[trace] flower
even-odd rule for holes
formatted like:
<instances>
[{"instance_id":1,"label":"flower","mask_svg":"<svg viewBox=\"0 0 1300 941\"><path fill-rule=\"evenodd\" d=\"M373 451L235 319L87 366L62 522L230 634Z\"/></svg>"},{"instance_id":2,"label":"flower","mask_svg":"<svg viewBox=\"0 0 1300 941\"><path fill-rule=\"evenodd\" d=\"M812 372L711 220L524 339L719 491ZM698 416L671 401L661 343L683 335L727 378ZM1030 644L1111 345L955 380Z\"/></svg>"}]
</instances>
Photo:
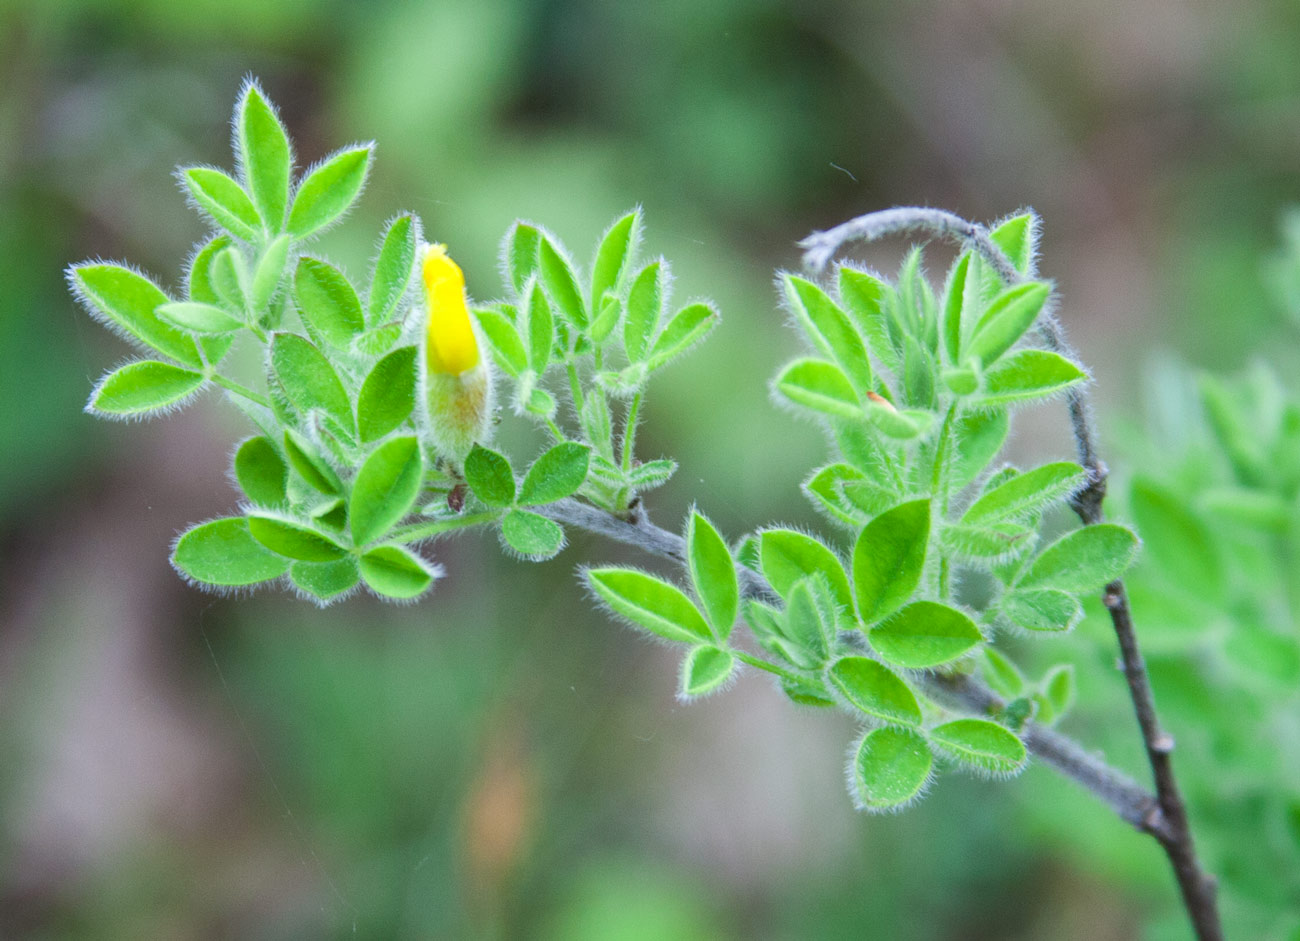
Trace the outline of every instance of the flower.
<instances>
[{"instance_id":1,"label":"flower","mask_svg":"<svg viewBox=\"0 0 1300 941\"><path fill-rule=\"evenodd\" d=\"M422 268L422 275L428 306L427 341L429 369L434 372L457 375L467 372L479 364L480 355L467 303L463 270L448 256L445 244L434 244L426 248Z\"/></svg>"},{"instance_id":2,"label":"flower","mask_svg":"<svg viewBox=\"0 0 1300 941\"><path fill-rule=\"evenodd\" d=\"M480 341L469 309L463 272L449 256L444 244L425 245L421 257L421 271L427 317L423 379L427 437L436 452L455 462L463 461L475 444L487 440L491 429L492 389L489 361L480 353Z\"/></svg>"}]
</instances>

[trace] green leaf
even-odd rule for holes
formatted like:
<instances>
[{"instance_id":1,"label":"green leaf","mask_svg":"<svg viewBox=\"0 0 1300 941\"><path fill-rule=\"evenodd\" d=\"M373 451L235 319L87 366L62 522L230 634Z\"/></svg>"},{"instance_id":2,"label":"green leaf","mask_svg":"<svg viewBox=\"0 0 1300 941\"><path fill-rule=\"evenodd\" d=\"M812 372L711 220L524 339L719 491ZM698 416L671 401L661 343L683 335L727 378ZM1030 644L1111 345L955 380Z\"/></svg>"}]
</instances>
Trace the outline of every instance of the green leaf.
<instances>
[{"instance_id":1,"label":"green leaf","mask_svg":"<svg viewBox=\"0 0 1300 941\"><path fill-rule=\"evenodd\" d=\"M1051 396L1085 380L1088 375L1076 364L1054 352L1030 349L1014 353L994 365L985 375L985 391L980 398L981 405L987 407Z\"/></svg>"},{"instance_id":2,"label":"green leaf","mask_svg":"<svg viewBox=\"0 0 1300 941\"><path fill-rule=\"evenodd\" d=\"M300 314L329 344L341 350L349 349L354 337L364 329L365 325L359 298L346 276L338 269L326 262L315 258L305 257L299 260L294 279L294 293Z\"/></svg>"},{"instance_id":3,"label":"green leaf","mask_svg":"<svg viewBox=\"0 0 1300 941\"><path fill-rule=\"evenodd\" d=\"M850 381L838 367L829 362L811 359L799 359L787 366L775 381L776 389L786 398L794 403L837 418L860 419L863 414L862 406Z\"/></svg>"},{"instance_id":4,"label":"green leaf","mask_svg":"<svg viewBox=\"0 0 1300 941\"><path fill-rule=\"evenodd\" d=\"M828 670L829 681L851 706L869 715L893 724L919 726L922 716L916 697L907 684L885 666L869 658L858 655L839 658Z\"/></svg>"},{"instance_id":5,"label":"green leaf","mask_svg":"<svg viewBox=\"0 0 1300 941\"><path fill-rule=\"evenodd\" d=\"M801 487L814 505L831 519L855 529L864 524L872 514L864 511L857 503L848 497L847 484L866 483L865 474L846 463L835 463L819 468Z\"/></svg>"},{"instance_id":6,"label":"green leaf","mask_svg":"<svg viewBox=\"0 0 1300 941\"><path fill-rule=\"evenodd\" d=\"M679 688L679 697L688 700L705 696L721 688L731 677L735 667L735 657L730 651L708 644L694 647L689 651L682 664Z\"/></svg>"},{"instance_id":7,"label":"green leaf","mask_svg":"<svg viewBox=\"0 0 1300 941\"><path fill-rule=\"evenodd\" d=\"M846 267L840 267L838 277L838 287L840 299L864 336L870 353L874 355L890 369L897 370L901 363L898 350L891 339L886 307L890 291L882 281L869 273Z\"/></svg>"},{"instance_id":8,"label":"green leaf","mask_svg":"<svg viewBox=\"0 0 1300 941\"><path fill-rule=\"evenodd\" d=\"M322 533L289 518L258 513L248 515L248 528L253 537L265 547L287 558L303 561L316 562L332 561L347 556L347 550Z\"/></svg>"},{"instance_id":9,"label":"green leaf","mask_svg":"<svg viewBox=\"0 0 1300 941\"><path fill-rule=\"evenodd\" d=\"M536 227L523 222L516 222L507 235L504 254L506 274L515 294L522 297L527 282L538 270L538 260L541 235Z\"/></svg>"},{"instance_id":10,"label":"green leaf","mask_svg":"<svg viewBox=\"0 0 1300 941\"><path fill-rule=\"evenodd\" d=\"M357 403L357 426L363 443L369 443L378 440L402 425L413 412L416 393L416 368L417 346L405 346L391 352L375 364L361 386Z\"/></svg>"},{"instance_id":11,"label":"green leaf","mask_svg":"<svg viewBox=\"0 0 1300 941\"><path fill-rule=\"evenodd\" d=\"M593 343L600 347L606 342L621 318L622 310L622 302L615 296L606 296L593 318L590 329L590 337Z\"/></svg>"},{"instance_id":12,"label":"green leaf","mask_svg":"<svg viewBox=\"0 0 1300 941\"><path fill-rule=\"evenodd\" d=\"M1000 451L1008 433L1009 423L1006 412L1000 410L967 413L953 425L953 440L954 460L949 473L950 483L955 490L966 486L978 477Z\"/></svg>"},{"instance_id":13,"label":"green leaf","mask_svg":"<svg viewBox=\"0 0 1300 941\"><path fill-rule=\"evenodd\" d=\"M257 209L248 195L238 182L222 171L207 167L189 167L181 171L182 178L190 194L200 207L220 226L232 235L245 241L253 242L261 237L263 225Z\"/></svg>"},{"instance_id":14,"label":"green leaf","mask_svg":"<svg viewBox=\"0 0 1300 941\"><path fill-rule=\"evenodd\" d=\"M220 303L220 298L212 283L211 276L211 267L217 255L232 244L230 237L222 235L213 239L197 251L190 262L188 274L188 295L190 300L201 303L215 305Z\"/></svg>"},{"instance_id":15,"label":"green leaf","mask_svg":"<svg viewBox=\"0 0 1300 941\"><path fill-rule=\"evenodd\" d=\"M128 363L103 377L93 392L87 410L102 417L134 417L169 409L182 403L196 393L203 386L205 379L201 373L164 362L146 360Z\"/></svg>"},{"instance_id":16,"label":"green leaf","mask_svg":"<svg viewBox=\"0 0 1300 941\"><path fill-rule=\"evenodd\" d=\"M924 600L912 603L872 628L869 634L870 644L885 660L906 668L923 669L951 662L969 651L984 639L971 618L958 609L933 601Z\"/></svg>"},{"instance_id":17,"label":"green leaf","mask_svg":"<svg viewBox=\"0 0 1300 941\"><path fill-rule=\"evenodd\" d=\"M542 283L558 314L581 331L585 331L588 324L588 314L572 267L568 259L549 237L543 237L538 247L538 266Z\"/></svg>"},{"instance_id":18,"label":"green leaf","mask_svg":"<svg viewBox=\"0 0 1300 941\"><path fill-rule=\"evenodd\" d=\"M1075 675L1073 665L1057 665L1047 672L1041 684L1043 694L1052 708L1054 714L1053 718L1059 720L1069 709L1073 703L1075 694Z\"/></svg>"},{"instance_id":19,"label":"green leaf","mask_svg":"<svg viewBox=\"0 0 1300 941\"><path fill-rule=\"evenodd\" d=\"M338 495L343 488L337 473L334 469L321 455L313 444L293 429L286 429L284 440L285 452L292 467L296 470L303 480L315 489L327 495Z\"/></svg>"},{"instance_id":20,"label":"green leaf","mask_svg":"<svg viewBox=\"0 0 1300 941\"><path fill-rule=\"evenodd\" d=\"M286 463L270 440L263 436L255 436L244 441L237 450L233 462L235 476L242 490L253 503L268 507L275 507L285 503L288 471Z\"/></svg>"},{"instance_id":21,"label":"green leaf","mask_svg":"<svg viewBox=\"0 0 1300 941\"><path fill-rule=\"evenodd\" d=\"M904 404L929 409L934 405L936 364L929 350L913 336L906 336L903 343L902 400Z\"/></svg>"},{"instance_id":22,"label":"green leaf","mask_svg":"<svg viewBox=\"0 0 1300 941\"><path fill-rule=\"evenodd\" d=\"M814 537L790 529L768 529L760 534L760 562L764 576L780 596L787 597L796 582L806 576L819 574L825 578L835 603L847 613L852 607L852 598L848 580L843 564L834 552Z\"/></svg>"},{"instance_id":23,"label":"green leaf","mask_svg":"<svg viewBox=\"0 0 1300 941\"><path fill-rule=\"evenodd\" d=\"M971 252L964 252L956 262L949 277L945 295L943 318L944 344L949 362L955 364L962 362L961 345L963 335L962 318L966 286L971 260Z\"/></svg>"},{"instance_id":24,"label":"green leaf","mask_svg":"<svg viewBox=\"0 0 1300 941\"><path fill-rule=\"evenodd\" d=\"M171 559L173 566L185 577L205 584L224 587L246 586L278 578L288 571L290 562L267 549L252 537L245 518L233 517L215 520L192 527L176 543Z\"/></svg>"},{"instance_id":25,"label":"green leaf","mask_svg":"<svg viewBox=\"0 0 1300 941\"><path fill-rule=\"evenodd\" d=\"M929 415L914 409L902 413L886 401L869 400L866 404L866 416L876 428L889 437L901 440L908 440L918 437L929 423ZM918 422L917 418L925 419L925 425Z\"/></svg>"},{"instance_id":26,"label":"green leaf","mask_svg":"<svg viewBox=\"0 0 1300 941\"><path fill-rule=\"evenodd\" d=\"M249 81L245 85L236 109L236 147L247 187L262 219L272 233L279 233L283 226L288 200L292 155L287 134L276 113L255 82Z\"/></svg>"},{"instance_id":27,"label":"green leaf","mask_svg":"<svg viewBox=\"0 0 1300 941\"><path fill-rule=\"evenodd\" d=\"M599 310L606 292L616 292L640 238L641 218L639 208L623 216L607 230L600 243L592 271L591 305L593 310Z\"/></svg>"},{"instance_id":28,"label":"green leaf","mask_svg":"<svg viewBox=\"0 0 1300 941\"><path fill-rule=\"evenodd\" d=\"M124 335L166 355L180 363L202 369L203 359L194 338L158 317L157 308L169 300L162 290L141 274L122 266L105 263L87 263L71 267L69 271L70 285L91 316Z\"/></svg>"},{"instance_id":29,"label":"green leaf","mask_svg":"<svg viewBox=\"0 0 1300 941\"><path fill-rule=\"evenodd\" d=\"M210 273L213 287L218 296L219 301L229 310L237 313L242 317L248 314L248 293L251 286L249 274L244 256L234 245L226 247L214 257Z\"/></svg>"},{"instance_id":30,"label":"green leaf","mask_svg":"<svg viewBox=\"0 0 1300 941\"><path fill-rule=\"evenodd\" d=\"M720 321L720 316L709 303L694 303L683 308L670 320L653 344L647 362L647 368L653 372L685 353L715 328Z\"/></svg>"},{"instance_id":31,"label":"green leaf","mask_svg":"<svg viewBox=\"0 0 1300 941\"><path fill-rule=\"evenodd\" d=\"M529 413L550 419L554 419L558 406L556 399L551 393L544 389L534 387L529 394L525 407Z\"/></svg>"},{"instance_id":32,"label":"green leaf","mask_svg":"<svg viewBox=\"0 0 1300 941\"><path fill-rule=\"evenodd\" d=\"M627 478L633 489L639 491L649 490L661 486L669 481L675 473L678 467L677 462L667 459L658 459L634 465Z\"/></svg>"},{"instance_id":33,"label":"green leaf","mask_svg":"<svg viewBox=\"0 0 1300 941\"><path fill-rule=\"evenodd\" d=\"M290 570L290 578L294 586L322 602L329 602L345 594L357 585L359 579L358 562L350 557L330 562L294 562Z\"/></svg>"},{"instance_id":34,"label":"green leaf","mask_svg":"<svg viewBox=\"0 0 1300 941\"><path fill-rule=\"evenodd\" d=\"M992 647L984 647L983 675L990 688L1005 699L1011 700L1022 695L1025 689L1025 679L1019 670L1011 660Z\"/></svg>"},{"instance_id":35,"label":"green leaf","mask_svg":"<svg viewBox=\"0 0 1300 941\"><path fill-rule=\"evenodd\" d=\"M349 517L354 543L360 547L380 538L409 512L419 494L423 477L423 463L418 439L413 435L393 438L383 443L368 456L353 482L349 504Z\"/></svg>"},{"instance_id":36,"label":"green leaf","mask_svg":"<svg viewBox=\"0 0 1300 941\"><path fill-rule=\"evenodd\" d=\"M859 614L864 624L870 624L894 612L913 595L918 585L923 571L930 528L930 504L928 500L917 500L902 504L876 517L863 530L856 541L852 561L854 586Z\"/></svg>"},{"instance_id":37,"label":"green leaf","mask_svg":"<svg viewBox=\"0 0 1300 941\"><path fill-rule=\"evenodd\" d=\"M1034 544L1034 529L1017 524L1002 523L985 526L948 525L941 529L941 538L944 548L955 555L966 559L990 561L1007 561Z\"/></svg>"},{"instance_id":38,"label":"green leaf","mask_svg":"<svg viewBox=\"0 0 1300 941\"><path fill-rule=\"evenodd\" d=\"M978 390L979 380L974 371L970 369L946 369L942 371L941 378L944 384L950 391L959 396L964 396L972 394Z\"/></svg>"},{"instance_id":39,"label":"green leaf","mask_svg":"<svg viewBox=\"0 0 1300 941\"><path fill-rule=\"evenodd\" d=\"M496 360L509 375L516 377L528 368L529 358L523 342L513 322L497 309L491 308L476 308L474 313L480 327L496 355Z\"/></svg>"},{"instance_id":40,"label":"green leaf","mask_svg":"<svg viewBox=\"0 0 1300 941\"><path fill-rule=\"evenodd\" d=\"M373 329L359 335L355 341L357 352L366 357L382 356L391 350L392 346L400 339L403 331L403 324L399 322L393 322Z\"/></svg>"},{"instance_id":41,"label":"green leaf","mask_svg":"<svg viewBox=\"0 0 1300 941\"><path fill-rule=\"evenodd\" d=\"M939 725L929 731L930 740L953 757L972 767L995 774L1011 774L1023 767L1027 757L1025 746L1013 733L997 723L981 719L965 718Z\"/></svg>"},{"instance_id":42,"label":"green leaf","mask_svg":"<svg viewBox=\"0 0 1300 941\"><path fill-rule=\"evenodd\" d=\"M845 312L815 284L801 278L785 275L783 279L787 298L791 308L816 346L839 365L859 393L865 393L873 388L873 375L863 340Z\"/></svg>"},{"instance_id":43,"label":"green leaf","mask_svg":"<svg viewBox=\"0 0 1300 941\"><path fill-rule=\"evenodd\" d=\"M1025 629L1043 632L1067 632L1077 625L1085 613L1078 599L1064 591L1049 588L1045 589L1015 590L1010 592L1002 599L1001 606L1003 612L1012 622Z\"/></svg>"},{"instance_id":44,"label":"green leaf","mask_svg":"<svg viewBox=\"0 0 1300 941\"><path fill-rule=\"evenodd\" d=\"M1174 585L1191 595L1213 604L1221 603L1225 593L1224 568L1211 533L1204 523L1188 509L1176 495L1149 477L1139 476L1134 479L1131 488L1131 506L1135 522L1143 535L1149 555Z\"/></svg>"},{"instance_id":45,"label":"green leaf","mask_svg":"<svg viewBox=\"0 0 1300 941\"><path fill-rule=\"evenodd\" d=\"M528 354L527 365L539 376L544 374L551 359L554 343L554 320L549 303L540 284L534 280L527 292L527 302L524 308L524 334L527 339Z\"/></svg>"},{"instance_id":46,"label":"green leaf","mask_svg":"<svg viewBox=\"0 0 1300 941\"><path fill-rule=\"evenodd\" d=\"M664 285L667 275L667 264L661 261L656 261L644 267L633 282L628 294L627 311L623 330L624 346L629 362L635 363L643 361L647 356L651 338L655 335L663 315L664 297Z\"/></svg>"},{"instance_id":47,"label":"green leaf","mask_svg":"<svg viewBox=\"0 0 1300 941\"><path fill-rule=\"evenodd\" d=\"M539 457L528 470L520 487L519 503L523 505L537 505L555 502L576 492L586 480L590 458L590 448L577 442L567 441L554 446Z\"/></svg>"},{"instance_id":48,"label":"green leaf","mask_svg":"<svg viewBox=\"0 0 1300 941\"><path fill-rule=\"evenodd\" d=\"M509 461L505 456L476 444L464 462L464 471L467 482L477 497L489 506L506 507L514 504L516 492L514 473Z\"/></svg>"},{"instance_id":49,"label":"green leaf","mask_svg":"<svg viewBox=\"0 0 1300 941\"><path fill-rule=\"evenodd\" d=\"M800 579L790 588L785 614L785 637L798 647L799 652L786 648L787 657L793 662L808 669L820 669L834 643L838 627L838 619L833 599L824 577L817 575Z\"/></svg>"},{"instance_id":50,"label":"green leaf","mask_svg":"<svg viewBox=\"0 0 1300 941\"><path fill-rule=\"evenodd\" d=\"M388 224L381 238L381 244L372 275L367 311L368 315L367 322L372 326L383 324L390 319L408 288L413 273L418 233L418 227L412 215L404 214L396 217Z\"/></svg>"},{"instance_id":51,"label":"green leaf","mask_svg":"<svg viewBox=\"0 0 1300 941\"><path fill-rule=\"evenodd\" d=\"M846 501L858 514L858 521L852 528L856 530L871 518L896 505L899 495L895 490L887 489L869 480L846 480L840 487Z\"/></svg>"},{"instance_id":52,"label":"green leaf","mask_svg":"<svg viewBox=\"0 0 1300 941\"><path fill-rule=\"evenodd\" d=\"M1036 320L1051 293L1050 285L1039 282L1028 282L1006 289L994 299L975 328L965 355L967 359L977 361L987 367L1014 345Z\"/></svg>"},{"instance_id":53,"label":"green leaf","mask_svg":"<svg viewBox=\"0 0 1300 941\"><path fill-rule=\"evenodd\" d=\"M195 302L170 302L159 305L157 315L165 322L195 333L208 334L226 333L244 328L246 324L241 320L232 316L220 307L208 304Z\"/></svg>"},{"instance_id":54,"label":"green leaf","mask_svg":"<svg viewBox=\"0 0 1300 941\"><path fill-rule=\"evenodd\" d=\"M369 171L372 149L369 144L335 153L312 170L297 188L288 222L288 232L297 240L319 230L335 221L351 207L364 185Z\"/></svg>"},{"instance_id":55,"label":"green leaf","mask_svg":"<svg viewBox=\"0 0 1300 941\"><path fill-rule=\"evenodd\" d=\"M1094 591L1120 577L1130 564L1137 550L1138 540L1129 529L1115 524L1097 524L1080 528L1062 537L1042 552L1019 582L1018 588L1055 588L1070 592L1087 592Z\"/></svg>"},{"instance_id":56,"label":"green leaf","mask_svg":"<svg viewBox=\"0 0 1300 941\"><path fill-rule=\"evenodd\" d=\"M250 305L253 311L264 311L274 299L282 281L292 239L287 235L280 235L269 243L264 250L253 276L250 291Z\"/></svg>"},{"instance_id":57,"label":"green leaf","mask_svg":"<svg viewBox=\"0 0 1300 941\"><path fill-rule=\"evenodd\" d=\"M272 339L270 350L271 364L279 381L291 403L304 415L315 409L322 410L349 430L354 427L350 400L342 383L330 362L315 346L303 337L289 333L277 333Z\"/></svg>"},{"instance_id":58,"label":"green leaf","mask_svg":"<svg viewBox=\"0 0 1300 941\"><path fill-rule=\"evenodd\" d=\"M410 551L397 546L389 545L372 549L361 556L358 563L361 576L368 587L377 595L383 598L406 601L417 597L429 589L438 573L437 569Z\"/></svg>"},{"instance_id":59,"label":"green leaf","mask_svg":"<svg viewBox=\"0 0 1300 941\"><path fill-rule=\"evenodd\" d=\"M514 509L507 513L501 523L501 533L507 545L522 556L535 561L547 560L560 552L564 545L564 531L557 523L541 515L524 510Z\"/></svg>"},{"instance_id":60,"label":"green leaf","mask_svg":"<svg viewBox=\"0 0 1300 941\"><path fill-rule=\"evenodd\" d=\"M687 596L673 585L637 570L615 568L587 569L585 574L590 586L615 613L667 640L692 644L712 642L712 635L704 618Z\"/></svg>"},{"instance_id":61,"label":"green leaf","mask_svg":"<svg viewBox=\"0 0 1300 941\"><path fill-rule=\"evenodd\" d=\"M579 418L583 431L603 458L612 465L614 460L612 437L612 421L606 396L601 395L587 395L582 405ZM620 468L615 468L618 475L622 473Z\"/></svg>"},{"instance_id":62,"label":"green leaf","mask_svg":"<svg viewBox=\"0 0 1300 941\"><path fill-rule=\"evenodd\" d=\"M963 515L962 522L970 524L985 524L1007 520L1022 520L1030 518L1051 504L1064 498L1079 488L1086 481L1086 472L1079 465L1072 462L1060 462L1045 465L1012 478L982 495Z\"/></svg>"},{"instance_id":63,"label":"green leaf","mask_svg":"<svg viewBox=\"0 0 1300 941\"><path fill-rule=\"evenodd\" d=\"M994 229L990 236L993 242L1005 252L1015 268L1023 275L1029 275L1037 241L1038 229L1037 217L1031 212L1010 218Z\"/></svg>"},{"instance_id":64,"label":"green leaf","mask_svg":"<svg viewBox=\"0 0 1300 941\"><path fill-rule=\"evenodd\" d=\"M725 642L739 613L739 585L734 561L725 542L711 522L694 510L689 519L686 535L689 568L695 591L714 630L714 635Z\"/></svg>"},{"instance_id":65,"label":"green leaf","mask_svg":"<svg viewBox=\"0 0 1300 941\"><path fill-rule=\"evenodd\" d=\"M925 738L914 730L892 726L869 731L858 746L852 765L855 802L859 809L873 811L897 808L917 798L929 780L933 759Z\"/></svg>"}]
</instances>

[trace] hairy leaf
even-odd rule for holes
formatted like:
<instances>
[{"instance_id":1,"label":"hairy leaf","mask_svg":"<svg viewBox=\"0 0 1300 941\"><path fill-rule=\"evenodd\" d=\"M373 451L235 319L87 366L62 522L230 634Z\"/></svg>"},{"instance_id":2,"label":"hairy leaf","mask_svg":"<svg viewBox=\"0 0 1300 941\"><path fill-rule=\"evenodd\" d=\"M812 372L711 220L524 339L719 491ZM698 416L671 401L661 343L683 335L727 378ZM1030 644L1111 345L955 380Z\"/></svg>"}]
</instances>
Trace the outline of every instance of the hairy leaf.
<instances>
[{"instance_id":1,"label":"hairy leaf","mask_svg":"<svg viewBox=\"0 0 1300 941\"><path fill-rule=\"evenodd\" d=\"M895 724L919 726L922 716L916 697L908 685L889 669L875 660L860 656L847 656L835 661L828 670L829 681L853 707L871 716Z\"/></svg>"},{"instance_id":2,"label":"hairy leaf","mask_svg":"<svg viewBox=\"0 0 1300 941\"><path fill-rule=\"evenodd\" d=\"M709 520L697 512L691 512L686 535L689 568L696 593L713 628L714 635L722 640L727 640L737 616L739 605L739 585L734 562L725 541Z\"/></svg>"},{"instance_id":3,"label":"hairy leaf","mask_svg":"<svg viewBox=\"0 0 1300 941\"><path fill-rule=\"evenodd\" d=\"M674 586L657 578L635 570L614 568L588 569L585 574L589 584L613 611L634 623L668 640L692 644L713 641L712 634L704 618L687 596Z\"/></svg>"},{"instance_id":4,"label":"hairy leaf","mask_svg":"<svg viewBox=\"0 0 1300 941\"><path fill-rule=\"evenodd\" d=\"M405 346L391 352L375 364L361 386L357 403L357 425L362 442L368 443L378 440L401 426L414 410L416 391L416 367L417 347Z\"/></svg>"},{"instance_id":5,"label":"hairy leaf","mask_svg":"<svg viewBox=\"0 0 1300 941\"><path fill-rule=\"evenodd\" d=\"M915 730L891 726L867 732L854 755L852 770L856 801L862 810L888 810L904 805L918 797L930 777L933 759L925 738Z\"/></svg>"},{"instance_id":6,"label":"hairy leaf","mask_svg":"<svg viewBox=\"0 0 1300 941\"><path fill-rule=\"evenodd\" d=\"M269 550L252 537L246 519L237 517L215 520L192 527L177 542L170 561L182 575L199 582L220 587L236 587L254 584L278 578L287 572L291 562Z\"/></svg>"},{"instance_id":7,"label":"hairy leaf","mask_svg":"<svg viewBox=\"0 0 1300 941\"><path fill-rule=\"evenodd\" d=\"M134 417L170 408L187 400L201 388L206 380L201 373L165 362L145 360L127 364L103 377L92 395L88 408L96 414L106 417Z\"/></svg>"},{"instance_id":8,"label":"hairy leaf","mask_svg":"<svg viewBox=\"0 0 1300 941\"><path fill-rule=\"evenodd\" d=\"M933 667L955 660L979 644L983 638L978 628L968 615L957 609L938 602L923 600L914 602L874 626L869 633L870 644L885 660L903 667L918 669Z\"/></svg>"},{"instance_id":9,"label":"hairy leaf","mask_svg":"<svg viewBox=\"0 0 1300 941\"><path fill-rule=\"evenodd\" d=\"M931 741L959 761L984 771L1003 774L1013 773L1023 767L1027 757L1025 746L1012 732L992 721L970 718L964 718L940 725L928 731Z\"/></svg>"},{"instance_id":10,"label":"hairy leaf","mask_svg":"<svg viewBox=\"0 0 1300 941\"><path fill-rule=\"evenodd\" d=\"M372 149L369 145L343 150L328 158L313 170L300 185L295 195L288 222L288 231L294 238L299 239L311 234L335 221L351 207L362 189L369 171Z\"/></svg>"},{"instance_id":11,"label":"hairy leaf","mask_svg":"<svg viewBox=\"0 0 1300 941\"><path fill-rule=\"evenodd\" d=\"M682 699L692 699L701 697L717 690L729 680L735 668L735 658L731 651L707 644L693 647L683 661L679 687L679 694Z\"/></svg>"},{"instance_id":12,"label":"hairy leaf","mask_svg":"<svg viewBox=\"0 0 1300 941\"><path fill-rule=\"evenodd\" d=\"M410 511L420 491L423 475L423 465L418 439L413 436L401 436L386 441L372 452L361 467L352 486L349 504L349 517L354 543L360 547L380 538Z\"/></svg>"},{"instance_id":13,"label":"hairy leaf","mask_svg":"<svg viewBox=\"0 0 1300 941\"><path fill-rule=\"evenodd\" d=\"M859 615L865 624L870 624L893 613L911 597L920 581L924 566L930 526L930 504L928 500L917 500L901 504L875 518L863 529L855 545L853 556L853 580Z\"/></svg>"}]
</instances>

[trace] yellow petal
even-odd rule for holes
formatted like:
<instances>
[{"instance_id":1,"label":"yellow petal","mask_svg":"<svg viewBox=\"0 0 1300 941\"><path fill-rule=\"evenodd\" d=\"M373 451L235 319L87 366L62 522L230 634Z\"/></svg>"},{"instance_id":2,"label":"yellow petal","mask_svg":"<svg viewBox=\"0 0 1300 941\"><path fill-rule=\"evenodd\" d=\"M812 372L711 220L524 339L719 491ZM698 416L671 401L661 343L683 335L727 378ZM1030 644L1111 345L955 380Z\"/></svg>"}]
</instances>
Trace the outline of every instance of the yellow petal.
<instances>
[{"instance_id":1,"label":"yellow petal","mask_svg":"<svg viewBox=\"0 0 1300 941\"><path fill-rule=\"evenodd\" d=\"M445 245L430 245L425 252L422 272L429 309L428 324L428 367L435 372L457 375L472 369L479 363L479 352L468 309L463 272L447 254Z\"/></svg>"}]
</instances>

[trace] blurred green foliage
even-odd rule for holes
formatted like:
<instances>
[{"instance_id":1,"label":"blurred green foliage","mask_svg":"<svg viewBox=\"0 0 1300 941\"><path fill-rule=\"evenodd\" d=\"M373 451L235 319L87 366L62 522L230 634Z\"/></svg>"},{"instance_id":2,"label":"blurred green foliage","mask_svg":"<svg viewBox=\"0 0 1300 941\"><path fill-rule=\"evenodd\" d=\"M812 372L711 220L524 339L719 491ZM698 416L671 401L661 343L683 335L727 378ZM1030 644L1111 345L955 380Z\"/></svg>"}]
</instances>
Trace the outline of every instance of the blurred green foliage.
<instances>
[{"instance_id":1,"label":"blurred green foliage","mask_svg":"<svg viewBox=\"0 0 1300 941\"><path fill-rule=\"evenodd\" d=\"M0 934L16 937L567 937L850 938L1128 938L1175 902L1159 853L1065 783L1036 767L1012 788L954 781L907 817L857 819L836 779L810 771L841 747L782 706L780 748L768 755L747 719L780 697L752 680L735 714L673 709L664 692L674 667L588 612L578 589L556 592L552 581L594 547L578 543L537 576L472 541L458 542L446 585L419 609L394 613L360 602L320 615L274 599L213 602L171 582L161 549L188 520L227 508L234 494L178 422L137 438L100 427L79 411L94 378L123 356L123 346L88 324L67 298L59 271L84 256L131 257L168 279L201 230L159 167L224 159L223 117L244 73L262 75L310 160L339 140L378 139L378 165L354 231L368 232L406 205L463 256L471 286L492 284L497 237L517 215L547 220L576 245L637 201L656 221L648 251L672 256L682 297L709 290L725 314L708 369L691 357L655 395L642 443L647 456L669 443L684 469L656 504L669 519L697 498L725 531L773 518L812 524L796 485L819 436L769 407L763 380L787 354L769 272L795 263L793 239L870 207L918 201L992 219L1026 203L1040 210L1067 323L1100 377L1104 425L1123 409L1152 341L1174 345L1205 367L1236 369L1278 334L1258 272L1281 207L1299 199L1300 8L1288 0L1239 5L868 3L835 0L699 4L246 2L8 2L0 7L0 395L5 403L0 488ZM1194 792L1206 844L1255 912L1224 902L1242 937L1298 908L1259 846L1280 851L1284 822L1248 792L1213 814L1204 780ZM1112 704L1068 728L1138 774L1142 765L1105 632L1094 616L1079 630L1093 661L1079 671L1080 701ZM1180 742L1180 772L1206 753L1241 762L1260 749L1254 737L1220 753L1184 724L1183 694L1205 693L1176 658L1155 680ZM365 238L326 246L360 272L372 248ZM206 774L187 773L195 741L213 753ZM214 412L190 434L227 441ZM1290 375L1294 334L1271 348ZM468 841L477 820L496 827L491 841ZM150 718L161 711L185 734L165 735ZM1064 439L1044 431L1044 450L1063 458ZM722 461L749 469L723 482Z\"/></svg>"}]
</instances>

